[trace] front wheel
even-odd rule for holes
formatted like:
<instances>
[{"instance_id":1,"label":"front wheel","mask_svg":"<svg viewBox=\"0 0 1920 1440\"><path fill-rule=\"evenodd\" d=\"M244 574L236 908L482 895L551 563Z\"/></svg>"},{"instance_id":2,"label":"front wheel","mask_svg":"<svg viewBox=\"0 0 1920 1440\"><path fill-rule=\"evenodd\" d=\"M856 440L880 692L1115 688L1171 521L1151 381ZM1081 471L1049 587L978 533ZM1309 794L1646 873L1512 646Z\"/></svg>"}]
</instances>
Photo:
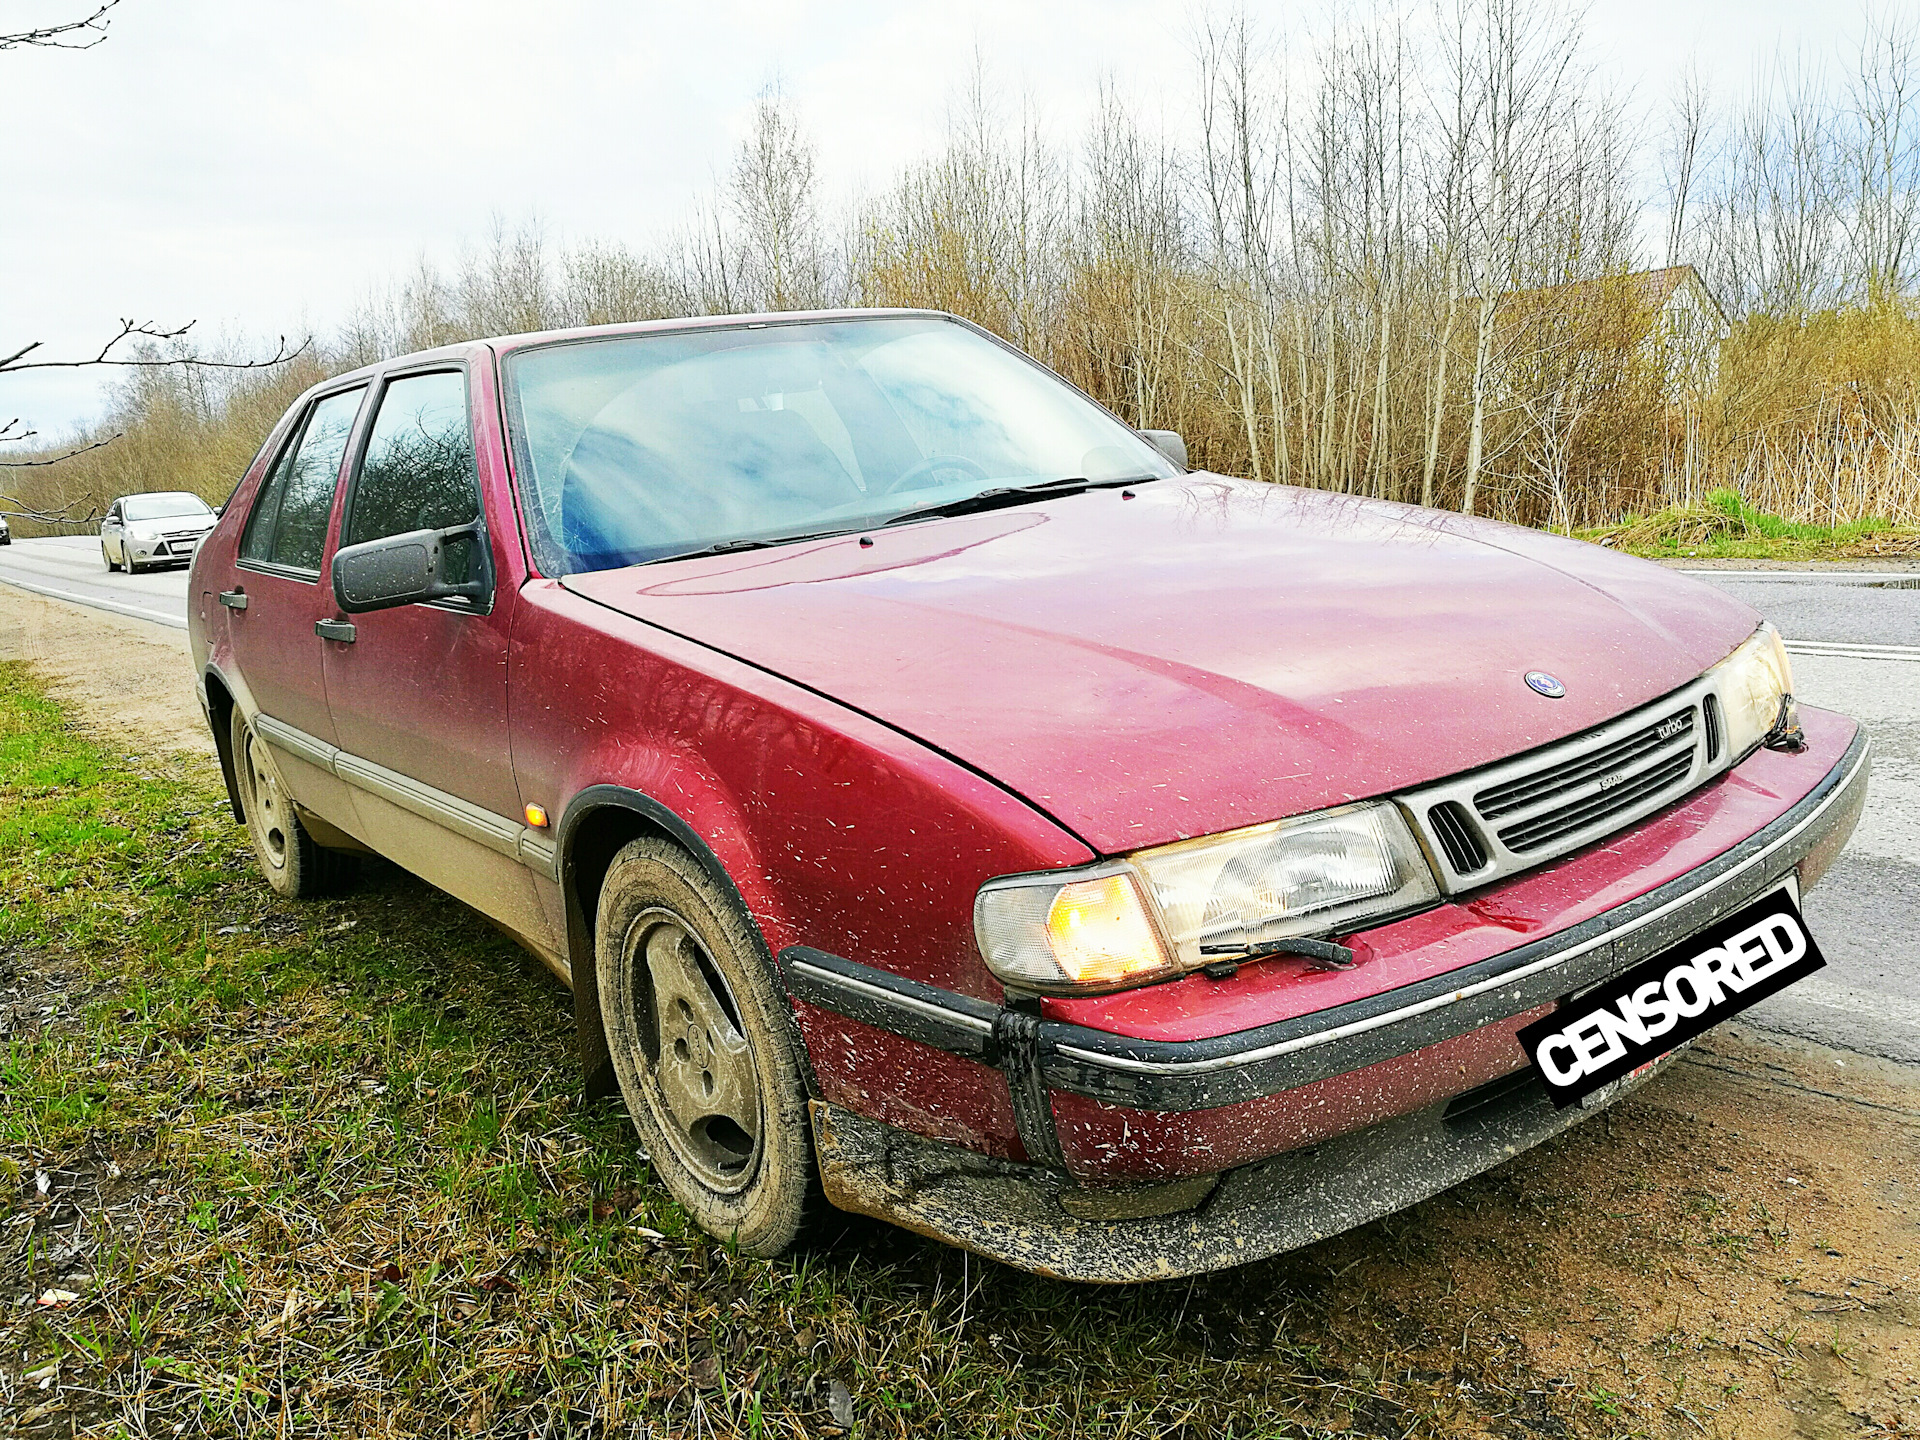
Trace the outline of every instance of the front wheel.
<instances>
[{"instance_id":1,"label":"front wheel","mask_svg":"<svg viewBox=\"0 0 1920 1440\"><path fill-rule=\"evenodd\" d=\"M615 856L600 890L595 938L596 980L607 1041L626 1106L660 1179L702 1228L753 1256L774 1256L790 1246L818 1194L798 1037L747 920L696 860L666 840L633 840Z\"/></svg>"},{"instance_id":2,"label":"front wheel","mask_svg":"<svg viewBox=\"0 0 1920 1440\"><path fill-rule=\"evenodd\" d=\"M102 542L101 550L103 561L109 573L114 573L121 567L113 560L105 542Z\"/></svg>"},{"instance_id":3,"label":"front wheel","mask_svg":"<svg viewBox=\"0 0 1920 1440\"><path fill-rule=\"evenodd\" d=\"M248 833L261 871L275 892L290 899L311 899L344 889L357 873L357 855L317 845L297 815L264 743L260 742L235 705L230 722L231 753Z\"/></svg>"}]
</instances>

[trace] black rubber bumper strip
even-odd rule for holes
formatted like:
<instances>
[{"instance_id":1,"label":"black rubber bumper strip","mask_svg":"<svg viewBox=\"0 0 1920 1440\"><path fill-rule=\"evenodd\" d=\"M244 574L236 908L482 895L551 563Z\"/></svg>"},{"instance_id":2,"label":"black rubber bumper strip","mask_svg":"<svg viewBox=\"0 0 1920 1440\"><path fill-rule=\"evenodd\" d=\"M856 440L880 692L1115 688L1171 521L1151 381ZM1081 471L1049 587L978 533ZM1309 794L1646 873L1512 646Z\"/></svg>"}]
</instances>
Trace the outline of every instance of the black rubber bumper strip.
<instances>
[{"instance_id":1,"label":"black rubber bumper strip","mask_svg":"<svg viewBox=\"0 0 1920 1440\"><path fill-rule=\"evenodd\" d=\"M1861 731L1841 759L1800 802L1754 835L1680 878L1578 925L1425 981L1251 1030L1191 1041L1147 1041L1054 1021L1040 1021L1034 1043L1043 1077L1054 1088L1134 1109L1187 1112L1253 1100L1404 1055L1535 1008L1598 982L1695 934L1778 885L1836 827L1857 819L1869 774L1870 741ZM805 947L790 947L779 956L793 995L817 1006L987 1064L1002 1064L993 1039L1001 1007Z\"/></svg>"},{"instance_id":2,"label":"black rubber bumper strip","mask_svg":"<svg viewBox=\"0 0 1920 1440\"><path fill-rule=\"evenodd\" d=\"M782 950L778 958L793 998L953 1054L993 1064L997 1062L995 1028L1004 1011L1001 1006L905 978L803 945Z\"/></svg>"}]
</instances>

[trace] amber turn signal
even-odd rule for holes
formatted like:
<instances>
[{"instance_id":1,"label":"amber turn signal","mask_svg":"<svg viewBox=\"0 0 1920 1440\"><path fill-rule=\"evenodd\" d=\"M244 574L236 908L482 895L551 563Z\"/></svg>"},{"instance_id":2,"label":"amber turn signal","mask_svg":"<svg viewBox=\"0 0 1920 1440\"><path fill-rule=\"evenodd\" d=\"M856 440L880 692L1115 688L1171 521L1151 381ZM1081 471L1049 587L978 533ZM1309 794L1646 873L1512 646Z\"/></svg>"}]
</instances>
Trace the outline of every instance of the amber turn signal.
<instances>
[{"instance_id":1,"label":"amber turn signal","mask_svg":"<svg viewBox=\"0 0 1920 1440\"><path fill-rule=\"evenodd\" d=\"M1049 908L1045 928L1053 957L1071 981L1079 985L1110 985L1164 969L1168 961L1129 874L1117 873L1070 883L1060 889Z\"/></svg>"},{"instance_id":2,"label":"amber turn signal","mask_svg":"<svg viewBox=\"0 0 1920 1440\"><path fill-rule=\"evenodd\" d=\"M546 828L549 822L547 814L541 806L533 804L527 804L524 812L526 821L529 826L536 828Z\"/></svg>"}]
</instances>

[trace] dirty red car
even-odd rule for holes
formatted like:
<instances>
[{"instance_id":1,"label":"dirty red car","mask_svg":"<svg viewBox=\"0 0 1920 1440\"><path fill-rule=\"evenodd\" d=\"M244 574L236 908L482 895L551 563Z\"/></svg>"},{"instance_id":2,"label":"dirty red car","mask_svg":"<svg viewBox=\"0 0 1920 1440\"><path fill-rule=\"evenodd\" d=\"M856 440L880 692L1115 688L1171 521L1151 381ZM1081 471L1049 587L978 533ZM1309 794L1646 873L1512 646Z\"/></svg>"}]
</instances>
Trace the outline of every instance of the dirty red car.
<instances>
[{"instance_id":1,"label":"dirty red car","mask_svg":"<svg viewBox=\"0 0 1920 1440\"><path fill-rule=\"evenodd\" d=\"M1442 512L1188 472L1178 436L1138 432L985 331L932 312L844 312L675 322L494 339L386 362L315 386L278 424L194 562L189 605L194 662L235 807L276 890L305 897L346 883L361 851L385 855L510 930L572 987L588 1083L617 1084L659 1177L702 1226L764 1256L790 1244L813 1196L1036 1271L1106 1282L1185 1274L1270 1256L1410 1204L1543 1140L1638 1082L1770 963L1765 949L1846 839L1865 799L1869 741L1848 718L1794 706L1784 648L1748 607L1680 575L1585 544ZM1678 967L1556 1030L1583 998L1679 955Z\"/></svg>"}]
</instances>

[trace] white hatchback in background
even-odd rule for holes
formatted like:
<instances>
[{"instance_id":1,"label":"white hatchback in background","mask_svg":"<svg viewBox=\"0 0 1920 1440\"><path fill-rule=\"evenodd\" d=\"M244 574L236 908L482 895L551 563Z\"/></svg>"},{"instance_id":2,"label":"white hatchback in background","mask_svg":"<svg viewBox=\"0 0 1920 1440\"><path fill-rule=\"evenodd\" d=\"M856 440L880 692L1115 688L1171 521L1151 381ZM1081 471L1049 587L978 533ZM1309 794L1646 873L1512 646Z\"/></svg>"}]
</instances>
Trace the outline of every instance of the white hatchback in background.
<instances>
[{"instance_id":1,"label":"white hatchback in background","mask_svg":"<svg viewBox=\"0 0 1920 1440\"><path fill-rule=\"evenodd\" d=\"M114 501L103 520L100 535L103 561L110 572L124 567L131 574L152 566L189 563L200 543L217 523L217 513L198 496L188 492L154 492L122 497Z\"/></svg>"}]
</instances>

